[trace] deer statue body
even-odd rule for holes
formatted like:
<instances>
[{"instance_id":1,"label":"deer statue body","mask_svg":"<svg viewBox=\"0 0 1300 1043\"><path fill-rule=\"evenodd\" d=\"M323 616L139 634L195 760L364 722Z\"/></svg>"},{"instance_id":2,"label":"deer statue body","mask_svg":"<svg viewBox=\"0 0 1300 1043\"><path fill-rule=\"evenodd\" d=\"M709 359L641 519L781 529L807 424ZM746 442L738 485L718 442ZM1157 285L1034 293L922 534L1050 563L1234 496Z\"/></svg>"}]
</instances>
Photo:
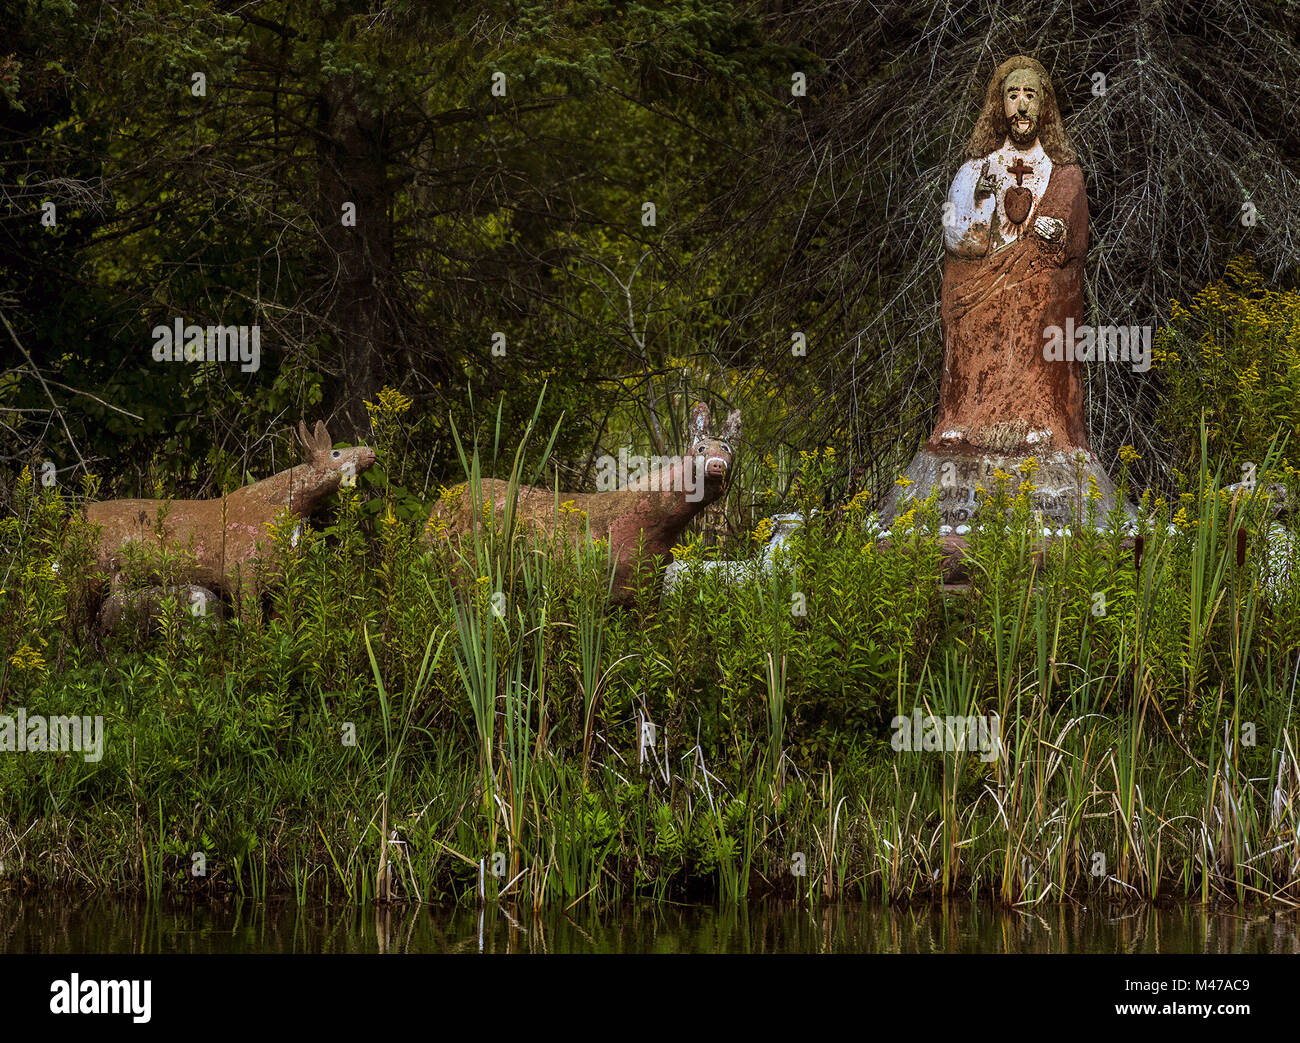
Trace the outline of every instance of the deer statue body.
<instances>
[{"instance_id":1,"label":"deer statue body","mask_svg":"<svg viewBox=\"0 0 1300 1043\"><path fill-rule=\"evenodd\" d=\"M515 517L518 527L553 536L559 531L574 542L587 538L607 541L614 572L613 600L617 603L630 602L638 552L657 559L669 556L689 522L724 493L733 463L734 449L741 428L740 411L732 411L718 436L709 435L711 419L709 408L702 403L695 405L688 429L687 453L643 477L629 487L594 493L558 493L547 487L519 486ZM432 511L429 528L433 539L463 537L490 515L499 526L506 512L510 483L496 478L481 481L482 504L473 504L469 485L455 487Z\"/></svg>"},{"instance_id":2,"label":"deer statue body","mask_svg":"<svg viewBox=\"0 0 1300 1043\"><path fill-rule=\"evenodd\" d=\"M230 594L248 581L251 562L268 548L268 526L284 509L299 517L307 516L348 477L361 473L375 462L375 452L367 446L333 450L325 425L318 421L311 435L301 421L297 430L307 454L307 462L232 492L223 498L206 500L121 499L89 504L84 511L88 522L100 527L97 564L109 574L114 587L120 586L127 545L138 541L146 550L193 555L193 564L174 579Z\"/></svg>"}]
</instances>

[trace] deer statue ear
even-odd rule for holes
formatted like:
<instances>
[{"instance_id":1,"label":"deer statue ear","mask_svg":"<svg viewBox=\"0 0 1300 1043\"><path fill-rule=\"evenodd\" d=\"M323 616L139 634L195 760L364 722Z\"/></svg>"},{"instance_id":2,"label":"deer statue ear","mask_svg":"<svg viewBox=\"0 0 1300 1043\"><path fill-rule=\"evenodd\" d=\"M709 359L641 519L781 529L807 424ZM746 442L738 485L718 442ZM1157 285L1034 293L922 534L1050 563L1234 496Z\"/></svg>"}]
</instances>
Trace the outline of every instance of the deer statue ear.
<instances>
[{"instance_id":1,"label":"deer statue ear","mask_svg":"<svg viewBox=\"0 0 1300 1043\"><path fill-rule=\"evenodd\" d=\"M692 440L706 436L710 425L711 417L709 407L701 401L694 406L688 428L688 436Z\"/></svg>"},{"instance_id":2,"label":"deer statue ear","mask_svg":"<svg viewBox=\"0 0 1300 1043\"><path fill-rule=\"evenodd\" d=\"M726 440L733 442L739 440L742 428L741 413L739 409L732 409L728 415L721 432L721 437Z\"/></svg>"},{"instance_id":3,"label":"deer statue ear","mask_svg":"<svg viewBox=\"0 0 1300 1043\"><path fill-rule=\"evenodd\" d=\"M313 448L312 441L308 433L305 423L300 420L297 429L297 433L300 440L305 451L310 454Z\"/></svg>"},{"instance_id":4,"label":"deer statue ear","mask_svg":"<svg viewBox=\"0 0 1300 1043\"><path fill-rule=\"evenodd\" d=\"M313 436L316 448L320 451L325 451L331 448L332 442L329 436L324 422L318 420L314 426Z\"/></svg>"}]
</instances>

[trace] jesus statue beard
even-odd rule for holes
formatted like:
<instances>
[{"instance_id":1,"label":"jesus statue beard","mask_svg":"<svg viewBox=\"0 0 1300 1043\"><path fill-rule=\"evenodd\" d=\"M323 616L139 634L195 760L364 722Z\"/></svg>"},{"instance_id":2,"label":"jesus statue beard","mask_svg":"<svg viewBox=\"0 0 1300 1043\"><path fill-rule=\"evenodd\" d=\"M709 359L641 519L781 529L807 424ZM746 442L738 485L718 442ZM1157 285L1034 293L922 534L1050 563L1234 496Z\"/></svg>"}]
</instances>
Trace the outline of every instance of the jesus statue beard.
<instances>
[{"instance_id":1,"label":"jesus statue beard","mask_svg":"<svg viewBox=\"0 0 1300 1043\"><path fill-rule=\"evenodd\" d=\"M1037 139L1037 127L1035 123L1031 123L1029 130L1022 134L1013 127L1009 127L1009 137L1012 143L1021 151L1025 151L1033 147Z\"/></svg>"}]
</instances>

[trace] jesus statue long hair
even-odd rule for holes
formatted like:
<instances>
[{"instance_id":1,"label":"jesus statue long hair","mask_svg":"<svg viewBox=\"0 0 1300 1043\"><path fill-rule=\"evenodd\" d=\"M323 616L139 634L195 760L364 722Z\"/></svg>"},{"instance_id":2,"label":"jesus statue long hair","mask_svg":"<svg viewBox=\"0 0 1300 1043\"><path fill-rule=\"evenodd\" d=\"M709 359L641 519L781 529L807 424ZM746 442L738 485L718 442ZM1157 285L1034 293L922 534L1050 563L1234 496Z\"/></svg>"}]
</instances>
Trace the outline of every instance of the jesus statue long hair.
<instances>
[{"instance_id":1,"label":"jesus statue long hair","mask_svg":"<svg viewBox=\"0 0 1300 1043\"><path fill-rule=\"evenodd\" d=\"M1025 69L1033 71L1038 76L1043 88L1037 136L1044 151L1054 164L1063 165L1078 162L1078 156L1063 127L1059 108L1050 78L1042 65L1033 58L1017 54L998 65L988 85L982 110L973 130L965 154L965 160L980 159L999 149L1008 138L1009 126L1002 95L1004 81L1014 71Z\"/></svg>"}]
</instances>

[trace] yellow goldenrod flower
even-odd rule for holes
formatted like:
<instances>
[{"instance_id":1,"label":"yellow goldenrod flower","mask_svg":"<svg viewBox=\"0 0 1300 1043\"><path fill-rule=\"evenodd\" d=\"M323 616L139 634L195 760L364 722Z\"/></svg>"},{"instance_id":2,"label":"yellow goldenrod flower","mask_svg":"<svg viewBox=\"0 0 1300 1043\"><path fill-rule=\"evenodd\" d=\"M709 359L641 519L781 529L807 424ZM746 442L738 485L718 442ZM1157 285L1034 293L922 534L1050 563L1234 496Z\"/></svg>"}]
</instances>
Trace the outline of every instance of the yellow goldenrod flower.
<instances>
[{"instance_id":1,"label":"yellow goldenrod flower","mask_svg":"<svg viewBox=\"0 0 1300 1043\"><path fill-rule=\"evenodd\" d=\"M852 521L856 521L870 509L870 498L868 490L863 490L854 496L845 509L846 516Z\"/></svg>"},{"instance_id":2,"label":"yellow goldenrod flower","mask_svg":"<svg viewBox=\"0 0 1300 1043\"><path fill-rule=\"evenodd\" d=\"M41 673L45 671L46 665L43 655L29 644L24 643L9 658L9 664L17 671L27 673Z\"/></svg>"},{"instance_id":3,"label":"yellow goldenrod flower","mask_svg":"<svg viewBox=\"0 0 1300 1043\"><path fill-rule=\"evenodd\" d=\"M684 544L679 544L673 547L671 552L674 560L678 561L689 560L697 557L698 543L695 542Z\"/></svg>"},{"instance_id":4,"label":"yellow goldenrod flower","mask_svg":"<svg viewBox=\"0 0 1300 1043\"><path fill-rule=\"evenodd\" d=\"M374 404L366 400L364 403L372 422L380 422L403 415L412 406L412 400L391 387L386 386L378 391L377 400Z\"/></svg>"}]
</instances>

